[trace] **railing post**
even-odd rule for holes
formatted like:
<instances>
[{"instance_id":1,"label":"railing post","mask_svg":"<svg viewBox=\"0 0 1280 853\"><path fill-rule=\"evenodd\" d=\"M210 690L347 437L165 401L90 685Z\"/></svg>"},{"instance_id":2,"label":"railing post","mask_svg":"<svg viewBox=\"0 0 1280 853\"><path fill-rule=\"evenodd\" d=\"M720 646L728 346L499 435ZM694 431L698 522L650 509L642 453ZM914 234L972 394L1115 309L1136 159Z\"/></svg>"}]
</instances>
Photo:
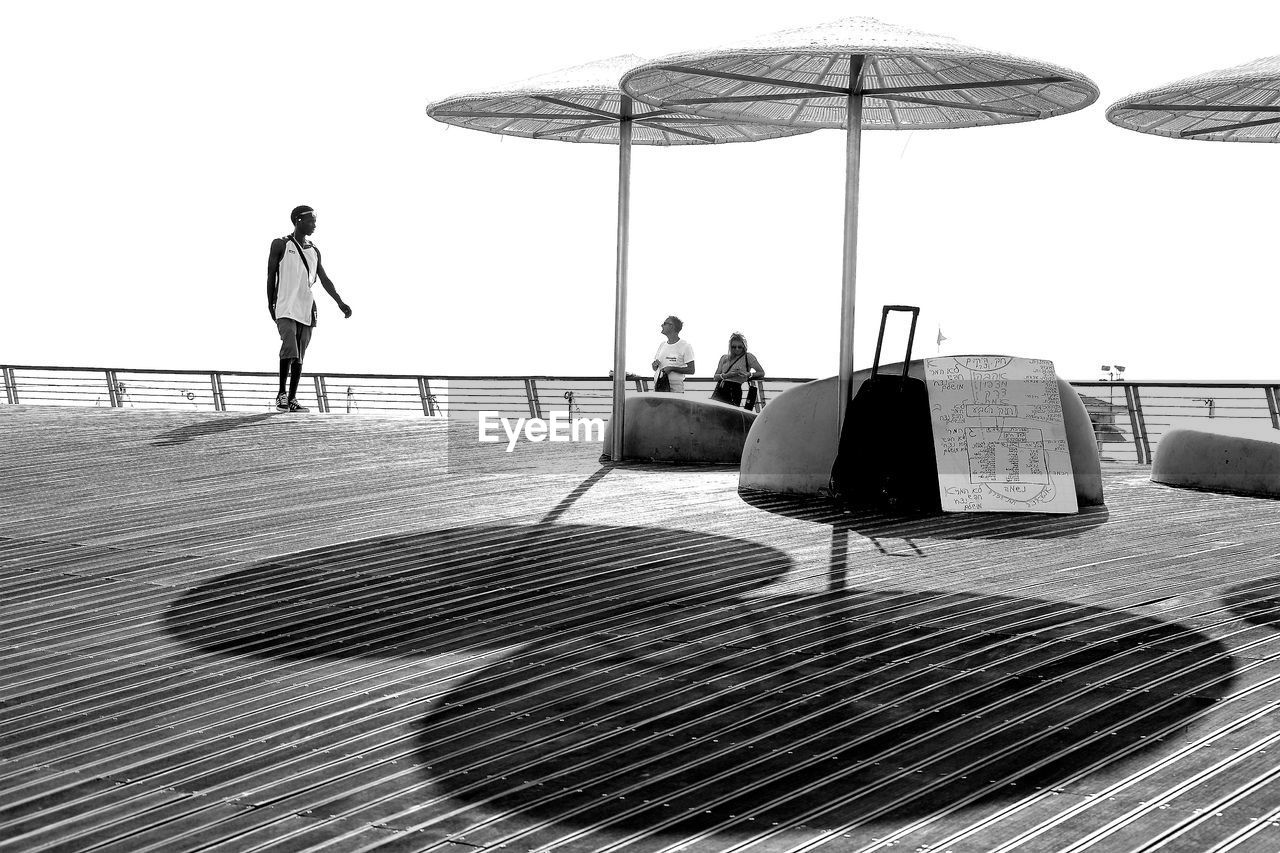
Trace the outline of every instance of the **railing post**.
<instances>
[{"instance_id":1,"label":"railing post","mask_svg":"<svg viewBox=\"0 0 1280 853\"><path fill-rule=\"evenodd\" d=\"M421 404L424 416L430 417L436 415L435 414L429 382L426 377L421 376L417 377Z\"/></svg>"},{"instance_id":2,"label":"railing post","mask_svg":"<svg viewBox=\"0 0 1280 853\"><path fill-rule=\"evenodd\" d=\"M1264 387L1264 392L1267 403L1272 426L1273 429L1280 429L1280 399L1278 399L1278 390L1280 386L1271 385Z\"/></svg>"},{"instance_id":3,"label":"railing post","mask_svg":"<svg viewBox=\"0 0 1280 853\"><path fill-rule=\"evenodd\" d=\"M8 403L14 405L18 404L18 399L16 381L12 367L3 367L0 371L5 387Z\"/></svg>"},{"instance_id":4,"label":"railing post","mask_svg":"<svg viewBox=\"0 0 1280 853\"><path fill-rule=\"evenodd\" d=\"M649 392L649 379L646 377L637 377L637 390L640 392Z\"/></svg>"},{"instance_id":5,"label":"railing post","mask_svg":"<svg viewBox=\"0 0 1280 853\"><path fill-rule=\"evenodd\" d=\"M222 412L226 411L225 401L221 384L221 375L216 372L210 372L211 389L213 398L213 403L215 412Z\"/></svg>"},{"instance_id":6,"label":"railing post","mask_svg":"<svg viewBox=\"0 0 1280 853\"><path fill-rule=\"evenodd\" d=\"M766 398L766 392L764 380L754 380L755 385L758 389L757 400L755 409L757 412L764 407L767 401Z\"/></svg>"},{"instance_id":7,"label":"railing post","mask_svg":"<svg viewBox=\"0 0 1280 853\"><path fill-rule=\"evenodd\" d=\"M525 380L525 388L528 400L530 414L531 418L542 419L542 417L536 384L535 380L531 378Z\"/></svg>"},{"instance_id":8,"label":"railing post","mask_svg":"<svg viewBox=\"0 0 1280 853\"><path fill-rule=\"evenodd\" d=\"M122 404L118 392L115 374L114 370L106 369L105 374L110 403L111 407L120 407Z\"/></svg>"},{"instance_id":9,"label":"railing post","mask_svg":"<svg viewBox=\"0 0 1280 853\"><path fill-rule=\"evenodd\" d=\"M1137 456L1139 464L1151 464L1152 458L1149 440L1145 428L1145 420L1142 410L1139 390L1137 386L1125 383L1126 402L1130 417L1131 428L1133 432Z\"/></svg>"},{"instance_id":10,"label":"railing post","mask_svg":"<svg viewBox=\"0 0 1280 853\"><path fill-rule=\"evenodd\" d=\"M322 413L329 413L330 409L328 404L327 395L327 389L323 375L315 375L313 378L317 400L317 408Z\"/></svg>"}]
</instances>

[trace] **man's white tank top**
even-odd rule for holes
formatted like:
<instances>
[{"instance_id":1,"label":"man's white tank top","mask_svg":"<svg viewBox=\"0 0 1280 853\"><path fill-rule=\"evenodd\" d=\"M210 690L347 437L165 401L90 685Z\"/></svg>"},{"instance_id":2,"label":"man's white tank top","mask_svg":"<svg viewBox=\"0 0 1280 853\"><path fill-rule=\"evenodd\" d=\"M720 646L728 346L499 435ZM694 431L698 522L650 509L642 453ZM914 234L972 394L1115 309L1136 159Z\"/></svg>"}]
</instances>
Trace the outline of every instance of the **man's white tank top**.
<instances>
[{"instance_id":1,"label":"man's white tank top","mask_svg":"<svg viewBox=\"0 0 1280 853\"><path fill-rule=\"evenodd\" d=\"M289 318L307 325L312 325L314 299L312 293L312 286L316 280L319 264L319 251L311 244L301 247L305 255L305 264L299 252L299 245L291 235L284 237L285 249L278 268L276 310L276 319Z\"/></svg>"}]
</instances>

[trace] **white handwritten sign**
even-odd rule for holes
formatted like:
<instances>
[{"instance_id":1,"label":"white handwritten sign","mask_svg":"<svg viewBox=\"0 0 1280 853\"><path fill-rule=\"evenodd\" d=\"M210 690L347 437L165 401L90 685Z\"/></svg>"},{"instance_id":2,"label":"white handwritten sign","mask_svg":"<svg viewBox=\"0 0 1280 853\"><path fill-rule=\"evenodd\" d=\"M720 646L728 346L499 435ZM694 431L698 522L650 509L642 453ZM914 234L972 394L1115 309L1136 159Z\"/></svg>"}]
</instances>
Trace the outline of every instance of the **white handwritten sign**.
<instances>
[{"instance_id":1,"label":"white handwritten sign","mask_svg":"<svg viewBox=\"0 0 1280 853\"><path fill-rule=\"evenodd\" d=\"M1071 513L1078 512L1072 469L1055 369L1052 361L1000 356L957 356L925 359L925 367L943 510L948 511L981 511Z\"/></svg>"}]
</instances>

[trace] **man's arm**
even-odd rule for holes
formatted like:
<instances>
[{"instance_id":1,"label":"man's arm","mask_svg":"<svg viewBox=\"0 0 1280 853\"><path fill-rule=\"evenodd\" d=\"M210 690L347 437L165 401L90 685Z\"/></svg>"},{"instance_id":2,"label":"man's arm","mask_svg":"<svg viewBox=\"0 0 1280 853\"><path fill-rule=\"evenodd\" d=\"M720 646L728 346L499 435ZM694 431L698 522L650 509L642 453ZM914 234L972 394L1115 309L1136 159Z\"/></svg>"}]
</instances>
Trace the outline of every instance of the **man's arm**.
<instances>
[{"instance_id":1,"label":"man's arm","mask_svg":"<svg viewBox=\"0 0 1280 853\"><path fill-rule=\"evenodd\" d=\"M325 272L322 263L318 263L317 267L318 277L323 287L326 291L334 300L346 318L350 318L352 314L352 310L340 297L334 285Z\"/></svg>"},{"instance_id":2,"label":"man's arm","mask_svg":"<svg viewBox=\"0 0 1280 853\"><path fill-rule=\"evenodd\" d=\"M285 241L281 238L277 238L272 241L269 253L267 280L267 297L269 313L273 321L275 320L275 307L278 290L278 268L284 252L284 245Z\"/></svg>"},{"instance_id":3,"label":"man's arm","mask_svg":"<svg viewBox=\"0 0 1280 853\"><path fill-rule=\"evenodd\" d=\"M671 372L676 372L688 375L695 373L695 365L694 352L692 347L686 340L682 349L682 354L686 356L684 366L676 367L671 368Z\"/></svg>"}]
</instances>

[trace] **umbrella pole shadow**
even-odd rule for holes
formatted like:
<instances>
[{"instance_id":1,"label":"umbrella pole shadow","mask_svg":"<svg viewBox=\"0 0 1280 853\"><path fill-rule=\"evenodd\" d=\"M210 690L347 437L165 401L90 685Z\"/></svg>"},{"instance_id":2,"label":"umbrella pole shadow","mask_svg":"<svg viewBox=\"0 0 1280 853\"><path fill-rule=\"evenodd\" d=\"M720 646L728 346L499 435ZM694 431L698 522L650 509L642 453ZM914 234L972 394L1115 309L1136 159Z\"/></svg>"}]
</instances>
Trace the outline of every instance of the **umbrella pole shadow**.
<instances>
[{"instance_id":1,"label":"umbrella pole shadow","mask_svg":"<svg viewBox=\"0 0 1280 853\"><path fill-rule=\"evenodd\" d=\"M832 592L840 592L846 589L848 585L847 575L848 563L849 529L842 525L833 525L831 533L830 559L828 573L828 589Z\"/></svg>"},{"instance_id":2,"label":"umbrella pole shadow","mask_svg":"<svg viewBox=\"0 0 1280 853\"><path fill-rule=\"evenodd\" d=\"M828 571L828 589L832 592L838 592L848 588L848 575L850 543L854 535L865 536L881 555L897 557L904 556L925 556L925 552L909 537L902 537L903 541L913 553L907 554L890 551L882 544L880 537L859 533L852 524L836 523L832 525Z\"/></svg>"},{"instance_id":3,"label":"umbrella pole shadow","mask_svg":"<svg viewBox=\"0 0 1280 853\"><path fill-rule=\"evenodd\" d=\"M576 487L550 511L540 519L539 524L552 524L563 515L613 468L612 462L603 465Z\"/></svg>"}]
</instances>

